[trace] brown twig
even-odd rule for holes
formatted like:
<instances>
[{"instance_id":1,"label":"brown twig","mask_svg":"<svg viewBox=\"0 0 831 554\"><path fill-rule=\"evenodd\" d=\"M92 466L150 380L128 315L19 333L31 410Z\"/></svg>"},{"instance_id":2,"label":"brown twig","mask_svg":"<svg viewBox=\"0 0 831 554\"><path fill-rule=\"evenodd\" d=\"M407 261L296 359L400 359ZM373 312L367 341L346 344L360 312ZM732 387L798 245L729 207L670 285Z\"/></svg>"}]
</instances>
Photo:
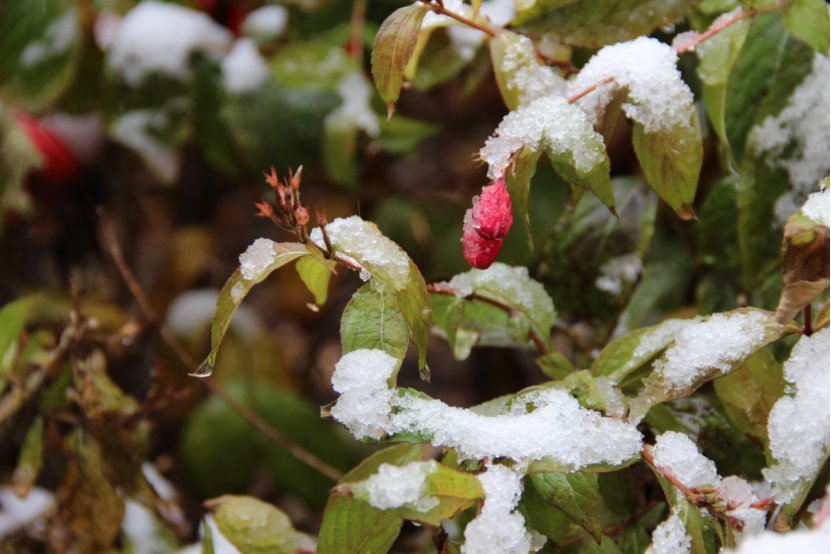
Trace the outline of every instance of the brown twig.
<instances>
[{"instance_id":1,"label":"brown twig","mask_svg":"<svg viewBox=\"0 0 831 554\"><path fill-rule=\"evenodd\" d=\"M449 10L440 2L434 2L430 0L418 0L429 9L435 13L440 15L444 15L453 19L465 25L485 33L492 37L496 36L502 32L502 29L495 29L477 22L462 15Z\"/></svg>"},{"instance_id":2,"label":"brown twig","mask_svg":"<svg viewBox=\"0 0 831 554\"><path fill-rule=\"evenodd\" d=\"M804 306L803 311L803 334L808 337L812 335L814 331L812 325L812 307L810 303L809 303Z\"/></svg>"},{"instance_id":3,"label":"brown twig","mask_svg":"<svg viewBox=\"0 0 831 554\"><path fill-rule=\"evenodd\" d=\"M445 283L432 283L427 285L429 293L456 297L468 300L473 300L494 306L512 317L519 315L521 312L513 307L496 300L481 295L476 293L465 295ZM543 339L532 326L529 331L529 337L535 345L539 355L544 355L548 353L548 349Z\"/></svg>"},{"instance_id":4,"label":"brown twig","mask_svg":"<svg viewBox=\"0 0 831 554\"><path fill-rule=\"evenodd\" d=\"M182 364L191 374L197 370L198 365L167 327L161 324L147 296L124 257L116 236L113 226L105 212L99 208L98 212L102 236L106 247L120 275L130 290L146 320L155 327L164 343L172 350ZM343 475L341 471L316 456L291 440L248 407L236 401L218 385L209 378L204 378L199 380L210 392L219 398L242 417L251 425L261 432L276 444L286 449L295 457L334 481L338 481Z\"/></svg>"},{"instance_id":5,"label":"brown twig","mask_svg":"<svg viewBox=\"0 0 831 554\"><path fill-rule=\"evenodd\" d=\"M601 81L590 86L569 98L568 99L568 103L573 103L577 101L588 94L592 92L602 85L609 83L615 80L614 77L609 76L605 78Z\"/></svg>"}]
</instances>

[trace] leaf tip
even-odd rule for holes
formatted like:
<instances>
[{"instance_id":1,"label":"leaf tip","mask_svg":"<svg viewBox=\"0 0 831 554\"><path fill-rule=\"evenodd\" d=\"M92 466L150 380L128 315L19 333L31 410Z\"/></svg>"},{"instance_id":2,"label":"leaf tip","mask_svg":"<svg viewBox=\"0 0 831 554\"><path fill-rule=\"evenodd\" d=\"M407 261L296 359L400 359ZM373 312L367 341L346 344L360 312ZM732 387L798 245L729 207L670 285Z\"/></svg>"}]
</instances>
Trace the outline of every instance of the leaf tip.
<instances>
[{"instance_id":1,"label":"leaf tip","mask_svg":"<svg viewBox=\"0 0 831 554\"><path fill-rule=\"evenodd\" d=\"M387 102L386 107L387 105L387 123L390 121L395 111L395 103L393 102Z\"/></svg>"},{"instance_id":2,"label":"leaf tip","mask_svg":"<svg viewBox=\"0 0 831 554\"><path fill-rule=\"evenodd\" d=\"M698 219L694 209L691 204L685 204L675 211L682 220L689 221Z\"/></svg>"}]
</instances>

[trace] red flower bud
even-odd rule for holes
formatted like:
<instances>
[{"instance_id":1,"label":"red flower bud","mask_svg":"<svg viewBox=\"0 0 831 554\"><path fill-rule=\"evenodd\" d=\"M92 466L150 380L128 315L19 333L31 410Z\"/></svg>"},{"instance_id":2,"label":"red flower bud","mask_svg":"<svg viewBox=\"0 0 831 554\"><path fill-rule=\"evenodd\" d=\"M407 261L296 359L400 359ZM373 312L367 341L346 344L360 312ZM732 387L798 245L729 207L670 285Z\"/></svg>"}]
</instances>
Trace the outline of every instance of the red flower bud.
<instances>
[{"instance_id":1,"label":"red flower bud","mask_svg":"<svg viewBox=\"0 0 831 554\"><path fill-rule=\"evenodd\" d=\"M15 120L25 133L42 158L43 164L40 175L48 182L57 184L71 182L77 175L80 169L80 164L61 139L54 133L40 124L37 119L19 111L15 116Z\"/></svg>"},{"instance_id":2,"label":"red flower bud","mask_svg":"<svg viewBox=\"0 0 831 554\"><path fill-rule=\"evenodd\" d=\"M469 209L466 213L464 223L462 241L464 258L471 265L479 269L486 269L494 262L502 247L502 239L488 239L484 237L477 231L473 218L473 209Z\"/></svg>"},{"instance_id":3,"label":"red flower bud","mask_svg":"<svg viewBox=\"0 0 831 554\"><path fill-rule=\"evenodd\" d=\"M485 239L500 239L506 236L512 225L512 211L511 198L506 188L504 178L500 177L488 185L483 187L481 196L473 198L472 217L476 231Z\"/></svg>"},{"instance_id":4,"label":"red flower bud","mask_svg":"<svg viewBox=\"0 0 831 554\"><path fill-rule=\"evenodd\" d=\"M299 225L304 226L308 224L309 220L309 213L307 208L302 206L298 206L294 211L295 220Z\"/></svg>"}]
</instances>

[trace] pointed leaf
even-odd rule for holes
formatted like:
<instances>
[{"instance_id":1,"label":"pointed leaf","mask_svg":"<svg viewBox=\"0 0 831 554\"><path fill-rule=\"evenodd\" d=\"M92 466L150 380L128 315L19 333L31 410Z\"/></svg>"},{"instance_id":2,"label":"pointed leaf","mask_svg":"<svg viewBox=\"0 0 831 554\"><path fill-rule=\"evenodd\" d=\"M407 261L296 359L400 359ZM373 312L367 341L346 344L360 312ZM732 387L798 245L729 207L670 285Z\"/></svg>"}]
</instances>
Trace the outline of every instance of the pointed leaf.
<instances>
[{"instance_id":1,"label":"pointed leaf","mask_svg":"<svg viewBox=\"0 0 831 554\"><path fill-rule=\"evenodd\" d=\"M309 290L314 295L315 303L319 306L325 305L328 295L328 287L330 278L332 271L331 263L327 263L312 256L300 258L295 267L301 279Z\"/></svg>"},{"instance_id":2,"label":"pointed leaf","mask_svg":"<svg viewBox=\"0 0 831 554\"><path fill-rule=\"evenodd\" d=\"M24 297L8 303L0 309L0 393L5 389L7 379L17 356L19 340L34 300L32 297Z\"/></svg>"},{"instance_id":3,"label":"pointed leaf","mask_svg":"<svg viewBox=\"0 0 831 554\"><path fill-rule=\"evenodd\" d=\"M375 286L372 281L361 287L351 298L342 315L340 329L343 354L361 349L379 349L399 360L403 360L408 347L410 332L406 321L399 309L393 294L380 287Z\"/></svg>"},{"instance_id":4,"label":"pointed leaf","mask_svg":"<svg viewBox=\"0 0 831 554\"><path fill-rule=\"evenodd\" d=\"M505 180L507 189L511 197L514 219L522 222L529 250L534 253L534 244L531 230L529 202L530 183L534 175L541 152L537 150L523 148L515 157L512 168L507 174Z\"/></svg>"},{"instance_id":5,"label":"pointed leaf","mask_svg":"<svg viewBox=\"0 0 831 554\"><path fill-rule=\"evenodd\" d=\"M20 498L25 497L35 484L39 476L43 462L44 421L42 417L38 416L29 428L25 435L17 465L12 476L12 481L15 492Z\"/></svg>"},{"instance_id":6,"label":"pointed leaf","mask_svg":"<svg viewBox=\"0 0 831 554\"><path fill-rule=\"evenodd\" d=\"M752 436L761 442L766 441L768 415L776 401L782 395L784 388L784 380L782 366L767 349L763 349L750 356L745 363L735 371L714 381L714 388L730 419L740 431Z\"/></svg>"},{"instance_id":7,"label":"pointed leaf","mask_svg":"<svg viewBox=\"0 0 831 554\"><path fill-rule=\"evenodd\" d=\"M417 42L422 20L428 11L427 7L421 4L413 4L396 10L383 22L376 36L372 51L371 62L373 79L381 97L387 104L390 110L398 98L403 81L403 75Z\"/></svg>"},{"instance_id":8,"label":"pointed leaf","mask_svg":"<svg viewBox=\"0 0 831 554\"><path fill-rule=\"evenodd\" d=\"M274 506L252 497L226 495L209 501L205 504L212 510L217 527L223 537L227 540L243 554L296 554L299 549L299 534L294 529L288 516Z\"/></svg>"},{"instance_id":9,"label":"pointed leaf","mask_svg":"<svg viewBox=\"0 0 831 554\"><path fill-rule=\"evenodd\" d=\"M782 13L783 24L792 35L812 48L828 57L829 51L829 11L828 4L821 0L793 0L784 6Z\"/></svg>"},{"instance_id":10,"label":"pointed leaf","mask_svg":"<svg viewBox=\"0 0 831 554\"><path fill-rule=\"evenodd\" d=\"M596 541L600 542L602 535L602 525L600 519L600 493L596 473L567 473L537 473L528 477L536 490L546 502L555 506L566 514L576 523L585 529Z\"/></svg>"},{"instance_id":11,"label":"pointed leaf","mask_svg":"<svg viewBox=\"0 0 831 554\"><path fill-rule=\"evenodd\" d=\"M226 282L219 295L211 329L211 351L197 372L198 376L206 376L210 374L215 363L219 347L238 306L254 286L266 278L275 270L300 257L309 255L309 251L302 244L294 243L274 243L270 241L263 243L258 242L265 239L259 239L255 244L261 244L268 253L269 260L253 274L248 278L244 277L240 269L236 270ZM265 255L265 251L259 253Z\"/></svg>"},{"instance_id":12,"label":"pointed leaf","mask_svg":"<svg viewBox=\"0 0 831 554\"><path fill-rule=\"evenodd\" d=\"M649 184L658 194L665 201L671 206L682 219L691 219L694 215L693 204L703 161L703 149L697 113L691 109L689 125L682 125L670 130L647 132L642 124L634 121L633 130L633 144L636 154Z\"/></svg>"}]
</instances>

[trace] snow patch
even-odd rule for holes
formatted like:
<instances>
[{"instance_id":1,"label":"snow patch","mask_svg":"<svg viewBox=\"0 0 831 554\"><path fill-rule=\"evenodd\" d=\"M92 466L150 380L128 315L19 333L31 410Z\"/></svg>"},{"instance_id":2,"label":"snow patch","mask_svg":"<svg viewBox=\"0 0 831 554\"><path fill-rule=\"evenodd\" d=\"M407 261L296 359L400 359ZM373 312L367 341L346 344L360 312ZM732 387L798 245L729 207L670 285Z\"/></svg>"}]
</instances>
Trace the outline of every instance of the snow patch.
<instances>
[{"instance_id":1,"label":"snow patch","mask_svg":"<svg viewBox=\"0 0 831 554\"><path fill-rule=\"evenodd\" d=\"M260 54L254 41L249 38L239 38L230 53L224 57L221 64L224 89L233 94L241 94L258 90L269 76L269 69L265 60Z\"/></svg>"},{"instance_id":2,"label":"snow patch","mask_svg":"<svg viewBox=\"0 0 831 554\"><path fill-rule=\"evenodd\" d=\"M656 527L652 534L652 542L647 550L645 554L689 554L691 551L692 541L691 537L687 534L684 523L680 518L677 513L673 512L669 518Z\"/></svg>"},{"instance_id":3,"label":"snow patch","mask_svg":"<svg viewBox=\"0 0 831 554\"><path fill-rule=\"evenodd\" d=\"M438 470L438 463L433 460L412 462L403 466L398 466L385 463L380 465L377 472L365 481L352 486L353 491L361 497L365 495L368 502L376 508L383 510L405 507L411 508L421 513L426 513L439 505L439 498L426 494L427 488L427 477Z\"/></svg>"},{"instance_id":4,"label":"snow patch","mask_svg":"<svg viewBox=\"0 0 831 554\"><path fill-rule=\"evenodd\" d=\"M384 351L376 349L361 349L346 354L337 362L332 379L333 388L340 394L337 403L331 410L331 415L347 427L356 438L362 439L366 438L381 439L389 427L390 414L393 404L393 392L387 383L399 362Z\"/></svg>"},{"instance_id":5,"label":"snow patch","mask_svg":"<svg viewBox=\"0 0 831 554\"><path fill-rule=\"evenodd\" d=\"M261 276L274 261L277 254L277 245L274 241L264 238L258 238L250 245L244 253L239 256L240 270L242 277L247 280L254 280Z\"/></svg>"},{"instance_id":6,"label":"snow patch","mask_svg":"<svg viewBox=\"0 0 831 554\"><path fill-rule=\"evenodd\" d=\"M289 12L285 7L276 5L267 5L254 10L247 15L242 24L242 32L246 35L260 41L268 41L276 39L283 35L288 26Z\"/></svg>"}]
</instances>

